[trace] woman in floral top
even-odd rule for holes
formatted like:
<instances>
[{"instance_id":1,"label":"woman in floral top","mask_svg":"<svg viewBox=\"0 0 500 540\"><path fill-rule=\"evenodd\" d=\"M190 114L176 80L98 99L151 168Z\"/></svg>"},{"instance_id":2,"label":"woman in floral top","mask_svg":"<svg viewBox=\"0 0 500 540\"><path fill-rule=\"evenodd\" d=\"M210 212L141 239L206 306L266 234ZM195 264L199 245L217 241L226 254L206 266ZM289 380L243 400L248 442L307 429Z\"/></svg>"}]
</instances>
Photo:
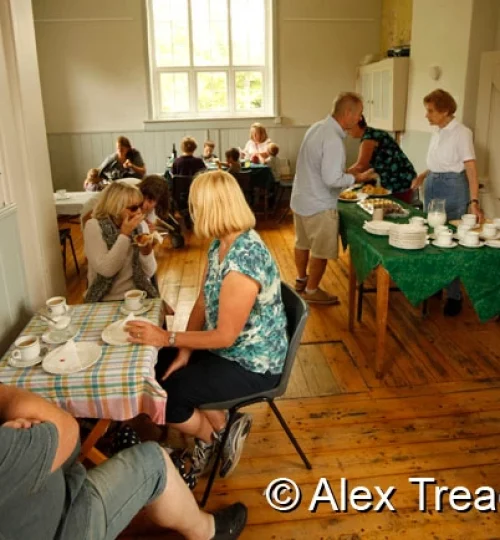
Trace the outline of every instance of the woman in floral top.
<instances>
[{"instance_id":1,"label":"woman in floral top","mask_svg":"<svg viewBox=\"0 0 500 540\"><path fill-rule=\"evenodd\" d=\"M409 203L413 200L413 192L410 187L417 174L412 164L391 135L385 131L368 127L363 115L357 125L349 131L353 138L361 139L357 162L348 169L348 173L360 173L372 168L380 176L381 184L384 188L392 190L393 196Z\"/></svg>"},{"instance_id":2,"label":"woman in floral top","mask_svg":"<svg viewBox=\"0 0 500 540\"><path fill-rule=\"evenodd\" d=\"M130 322L127 327L131 342L171 348L161 350L158 369L160 382L167 392L168 402L166 413L167 422L185 434L196 437L192 466L198 475L204 472L227 424L224 411L199 410L200 406L206 403L235 399L273 388L278 384L283 369L288 346L286 329L287 323L281 295L281 283L278 268L269 251L254 229L255 219L236 180L229 174L220 170L201 174L193 182L190 189L189 202L195 234L202 238L214 238L209 249L202 287L193 309L185 332L165 331L154 325L142 322ZM233 471L238 462L244 441L250 429L251 417L242 413L233 424L224 450L220 474L225 477Z\"/></svg>"}]
</instances>

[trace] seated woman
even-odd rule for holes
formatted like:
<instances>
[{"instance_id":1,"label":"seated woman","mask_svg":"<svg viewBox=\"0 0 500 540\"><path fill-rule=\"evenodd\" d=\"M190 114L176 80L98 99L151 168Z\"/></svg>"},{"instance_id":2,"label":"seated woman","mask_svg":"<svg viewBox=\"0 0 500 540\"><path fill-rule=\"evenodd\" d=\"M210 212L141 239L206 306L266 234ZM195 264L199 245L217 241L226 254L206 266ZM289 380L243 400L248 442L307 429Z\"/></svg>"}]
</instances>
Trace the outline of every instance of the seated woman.
<instances>
[{"instance_id":1,"label":"seated woman","mask_svg":"<svg viewBox=\"0 0 500 540\"><path fill-rule=\"evenodd\" d=\"M412 164L391 135L385 131L367 126L366 119L362 116L358 124L349 130L350 135L355 138L361 139L357 162L346 171L352 174L361 173L371 168L380 176L381 184L384 188L392 190L392 196L410 204L413 198L413 192L410 188L412 182L417 174Z\"/></svg>"},{"instance_id":2,"label":"seated woman","mask_svg":"<svg viewBox=\"0 0 500 540\"><path fill-rule=\"evenodd\" d=\"M133 243L133 238L139 234L150 233L147 224L143 221L144 217L142 210L143 196L138 188L121 182L115 182L107 187L101 194L90 219L85 223L84 230L85 253L88 260L88 281L89 285L84 301L91 302L122 300L126 291L136 288L147 292L148 297L159 297L158 292L150 280L157 268L152 242L141 248Z\"/></svg>"},{"instance_id":3,"label":"seated woman","mask_svg":"<svg viewBox=\"0 0 500 540\"><path fill-rule=\"evenodd\" d=\"M169 348L160 351L158 376L168 395L167 423L184 433L196 438L193 460L193 469L198 476L205 471L225 428L226 416L224 412L200 410L202 404L233 399L273 388L278 384L284 365L287 348L286 318L281 295L281 284L277 266L266 246L254 229L255 219L236 180L226 172L220 170L201 174L192 182L189 200L196 235L205 239L214 238L208 250L208 260L201 289L184 332L165 331L151 324L132 321L127 327L131 342ZM232 426L223 454L220 474L225 477L232 472L238 463L243 444L251 425L251 417L242 413Z\"/></svg>"},{"instance_id":4,"label":"seated woman","mask_svg":"<svg viewBox=\"0 0 500 540\"><path fill-rule=\"evenodd\" d=\"M258 163L269 157L268 150L268 146L271 141L268 137L265 127L259 123L255 123L251 125L250 134L250 138L247 142L242 152L242 156L256 163Z\"/></svg>"},{"instance_id":5,"label":"seated woman","mask_svg":"<svg viewBox=\"0 0 500 540\"><path fill-rule=\"evenodd\" d=\"M136 149L132 148L131 144L128 138L121 136L117 138L116 147L116 152L105 158L99 168L99 176L104 179L113 180L129 177L137 178L141 179L146 174L146 168L141 155Z\"/></svg>"}]
</instances>

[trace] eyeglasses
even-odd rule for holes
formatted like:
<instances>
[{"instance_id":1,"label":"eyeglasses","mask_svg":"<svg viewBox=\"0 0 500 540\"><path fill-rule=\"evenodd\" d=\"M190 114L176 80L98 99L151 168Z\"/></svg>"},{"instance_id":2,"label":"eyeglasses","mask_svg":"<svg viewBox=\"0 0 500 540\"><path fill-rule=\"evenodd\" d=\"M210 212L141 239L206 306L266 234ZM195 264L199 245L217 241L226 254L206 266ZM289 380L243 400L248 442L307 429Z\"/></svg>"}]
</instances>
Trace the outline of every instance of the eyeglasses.
<instances>
[{"instance_id":1,"label":"eyeglasses","mask_svg":"<svg viewBox=\"0 0 500 540\"><path fill-rule=\"evenodd\" d=\"M135 212L142 207L142 205L136 204L134 205L128 206L127 209L128 210L132 212Z\"/></svg>"}]
</instances>

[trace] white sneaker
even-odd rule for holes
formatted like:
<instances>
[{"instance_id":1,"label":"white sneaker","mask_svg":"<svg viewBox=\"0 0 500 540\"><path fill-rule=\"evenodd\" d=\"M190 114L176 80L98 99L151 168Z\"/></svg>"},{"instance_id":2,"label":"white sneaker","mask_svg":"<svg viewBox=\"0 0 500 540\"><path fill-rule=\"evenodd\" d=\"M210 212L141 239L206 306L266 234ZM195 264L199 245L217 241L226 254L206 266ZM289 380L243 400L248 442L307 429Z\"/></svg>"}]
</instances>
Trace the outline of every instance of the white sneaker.
<instances>
[{"instance_id":1,"label":"white sneaker","mask_svg":"<svg viewBox=\"0 0 500 540\"><path fill-rule=\"evenodd\" d=\"M237 413L236 418L231 427L229 435L223 450L223 456L219 474L222 478L229 476L234 470L239 462L245 441L250 431L252 423L252 417L248 414Z\"/></svg>"}]
</instances>

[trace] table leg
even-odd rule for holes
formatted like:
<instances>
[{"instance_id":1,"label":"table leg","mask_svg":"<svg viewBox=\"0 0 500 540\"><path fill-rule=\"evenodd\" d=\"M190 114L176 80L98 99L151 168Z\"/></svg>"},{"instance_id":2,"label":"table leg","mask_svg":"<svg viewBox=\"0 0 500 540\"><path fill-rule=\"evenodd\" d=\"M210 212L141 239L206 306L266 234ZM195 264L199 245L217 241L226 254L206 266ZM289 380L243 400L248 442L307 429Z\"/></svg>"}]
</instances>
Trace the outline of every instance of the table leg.
<instances>
[{"instance_id":1,"label":"table leg","mask_svg":"<svg viewBox=\"0 0 500 540\"><path fill-rule=\"evenodd\" d=\"M349 255L349 278L348 301L348 328L351 333L354 329L355 305L356 287L357 283L356 276L356 271L351 257Z\"/></svg>"},{"instance_id":2,"label":"table leg","mask_svg":"<svg viewBox=\"0 0 500 540\"><path fill-rule=\"evenodd\" d=\"M83 443L81 448L81 452L79 457L79 461L83 461L84 459L88 459L97 465L107 459L106 456L94 447L97 442L106 432L112 421L108 419L100 419L94 427L91 432Z\"/></svg>"},{"instance_id":3,"label":"table leg","mask_svg":"<svg viewBox=\"0 0 500 540\"><path fill-rule=\"evenodd\" d=\"M385 350L387 327L388 303L389 299L390 277L386 269L379 265L376 271L377 280L376 313L376 346L375 363L376 377L380 379L383 377L383 367L385 355Z\"/></svg>"}]
</instances>

